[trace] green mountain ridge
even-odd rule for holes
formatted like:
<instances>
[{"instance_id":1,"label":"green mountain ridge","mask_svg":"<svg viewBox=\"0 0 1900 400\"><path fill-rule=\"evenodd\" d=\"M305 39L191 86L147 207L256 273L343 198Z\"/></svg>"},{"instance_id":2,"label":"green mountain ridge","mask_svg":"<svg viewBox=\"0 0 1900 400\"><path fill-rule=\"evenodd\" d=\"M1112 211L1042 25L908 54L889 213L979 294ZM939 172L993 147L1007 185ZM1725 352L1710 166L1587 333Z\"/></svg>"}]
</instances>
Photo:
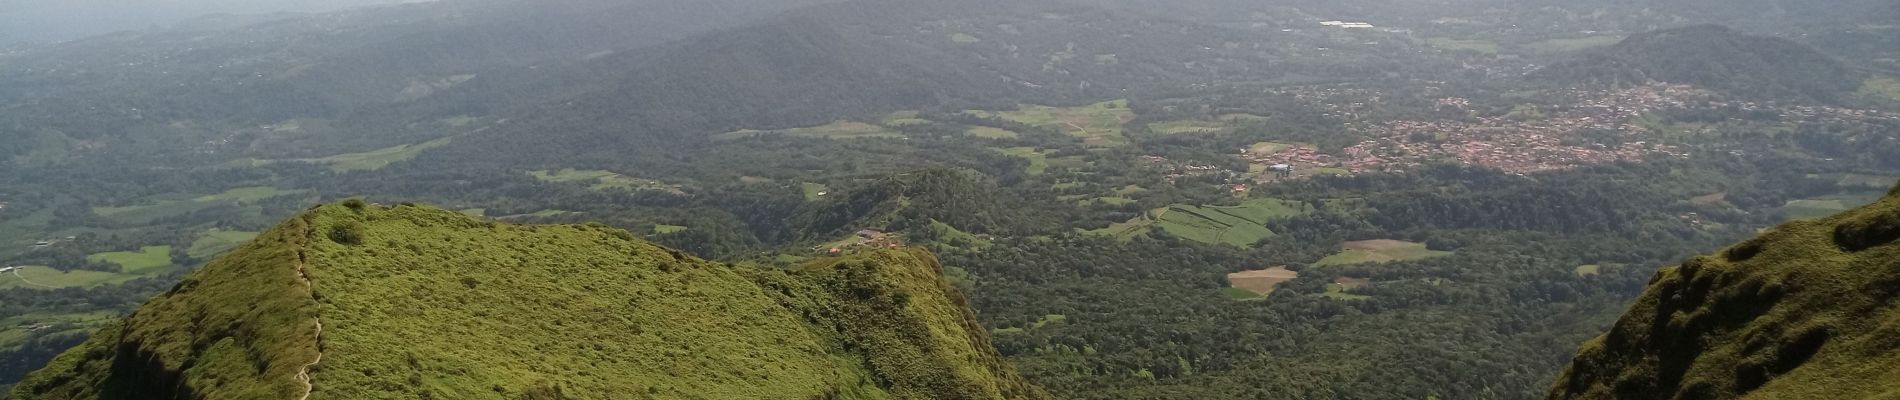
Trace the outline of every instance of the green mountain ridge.
<instances>
[{"instance_id":1,"label":"green mountain ridge","mask_svg":"<svg viewBox=\"0 0 1900 400\"><path fill-rule=\"evenodd\" d=\"M1893 306L1900 297L1900 188L1874 204L1825 219L1796 221L1771 230L1715 255L1695 258L1676 268L1661 270L1648 289L1609 333L1588 343L1550 391L1549 399L1697 399L1896 398L1900 391L1900 314Z\"/></svg>"},{"instance_id":2,"label":"green mountain ridge","mask_svg":"<svg viewBox=\"0 0 1900 400\"><path fill-rule=\"evenodd\" d=\"M1023 381L994 349L961 295L944 280L935 257L918 250L881 251L816 262L792 271L715 264L635 239L628 232L594 225L537 226L501 224L423 206L382 207L353 201L313 208L203 268L117 324L105 328L14 388L14 399L492 398L573 399L602 398L1043 399L1049 396Z\"/></svg>"},{"instance_id":3,"label":"green mountain ridge","mask_svg":"<svg viewBox=\"0 0 1900 400\"><path fill-rule=\"evenodd\" d=\"M1536 77L1578 85L1618 87L1643 84L1651 80L1694 85L1753 99L1802 99L1834 103L1861 86L1861 74L1839 61L1808 46L1783 38L1747 35L1723 26L1700 25L1637 34L1611 47L1589 53L1580 58L1548 67L1535 73Z\"/></svg>"}]
</instances>

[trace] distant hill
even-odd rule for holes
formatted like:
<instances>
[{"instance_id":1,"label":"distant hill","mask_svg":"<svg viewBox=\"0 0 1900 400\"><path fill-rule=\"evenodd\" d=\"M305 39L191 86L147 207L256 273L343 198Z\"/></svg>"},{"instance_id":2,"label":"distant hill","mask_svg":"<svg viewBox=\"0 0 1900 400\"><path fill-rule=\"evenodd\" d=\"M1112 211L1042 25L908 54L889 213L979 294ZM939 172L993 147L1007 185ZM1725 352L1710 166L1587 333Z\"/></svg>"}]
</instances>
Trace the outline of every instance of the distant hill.
<instances>
[{"instance_id":1,"label":"distant hill","mask_svg":"<svg viewBox=\"0 0 1900 400\"><path fill-rule=\"evenodd\" d=\"M771 399L1046 399L1047 395L1023 381L990 345L987 331L977 324L963 297L947 284L934 257L921 251L880 251L814 263L790 272L710 263L638 240L627 232L598 226L525 226L501 224L422 206L385 207L348 202L310 210L189 276L183 282L24 380L13 392L14 399L299 399L451 398L464 399L665 398Z\"/></svg>"},{"instance_id":2,"label":"distant hill","mask_svg":"<svg viewBox=\"0 0 1900 400\"><path fill-rule=\"evenodd\" d=\"M1749 98L1767 100L1793 99L1826 102L1833 102L1858 89L1862 81L1860 74L1839 61L1808 47L1786 39L1746 35L1721 26L1703 25L1633 35L1616 45L1588 53L1576 59L1550 66L1534 73L1534 78L1565 84L1606 87L1637 85L1650 81L1690 84Z\"/></svg>"},{"instance_id":3,"label":"distant hill","mask_svg":"<svg viewBox=\"0 0 1900 400\"><path fill-rule=\"evenodd\" d=\"M1042 0L967 0L952 2L896 0L892 1L855 1L802 8L747 26L553 68L520 69L480 77L436 100L450 108L494 112L521 107L561 104L544 112L600 114L665 125L658 130L720 132L749 128L787 128L822 124L847 116L870 117L893 111L938 107L1013 107L1018 103L1077 103L1124 95L1127 90L1278 76L1267 51L1223 48L1247 39L1246 32Z\"/></svg>"},{"instance_id":4,"label":"distant hill","mask_svg":"<svg viewBox=\"0 0 1900 400\"><path fill-rule=\"evenodd\" d=\"M1900 297L1900 188L1877 203L1825 219L1789 223L1715 255L1695 258L1676 268L1664 270L1608 334L1587 343L1550 392L1549 399L1835 399L1890 398L1900 391L1900 313L1892 307Z\"/></svg>"},{"instance_id":5,"label":"distant hill","mask_svg":"<svg viewBox=\"0 0 1900 400\"><path fill-rule=\"evenodd\" d=\"M283 18L266 22L208 20L171 30L116 34L0 56L0 142L28 140L34 133L56 131L76 141L97 141L107 147L141 136L166 135L178 120L220 131L243 131L293 120L325 120L325 135L247 135L231 141L222 156L246 152L253 158L314 157L421 142L445 135L433 122L472 116L508 119L512 124L492 131L513 143L465 141L490 148L612 141L664 135L672 139L748 129L776 129L819 125L843 118L872 117L899 110L1015 107L1018 103L1080 104L1127 96L1130 91L1267 81L1287 74L1280 47L1240 45L1261 40L1254 33L1051 1L712 0L695 2L588 0L470 0L422 3ZM152 141L176 148L206 140L157 137ZM27 152L0 146L0 157Z\"/></svg>"}]
</instances>

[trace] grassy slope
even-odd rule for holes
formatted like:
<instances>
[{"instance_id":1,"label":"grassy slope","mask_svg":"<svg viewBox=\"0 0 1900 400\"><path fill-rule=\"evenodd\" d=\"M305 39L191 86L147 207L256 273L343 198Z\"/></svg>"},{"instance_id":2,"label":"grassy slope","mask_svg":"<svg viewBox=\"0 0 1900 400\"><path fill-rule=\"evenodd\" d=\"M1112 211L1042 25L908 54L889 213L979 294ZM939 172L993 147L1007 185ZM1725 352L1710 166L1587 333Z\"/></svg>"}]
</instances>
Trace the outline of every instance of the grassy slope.
<instances>
[{"instance_id":1,"label":"grassy slope","mask_svg":"<svg viewBox=\"0 0 1900 400\"><path fill-rule=\"evenodd\" d=\"M1716 255L1700 257L1659 273L1649 289L1607 335L1588 342L1553 389L1551 399L1744 398L1758 399L1835 398L1892 398L1900 393L1900 313L1891 307L1900 296L1900 227L1900 189L1878 203L1825 219L1797 221L1774 229Z\"/></svg>"},{"instance_id":2,"label":"grassy slope","mask_svg":"<svg viewBox=\"0 0 1900 400\"><path fill-rule=\"evenodd\" d=\"M200 269L168 292L152 300L124 320L98 330L88 342L60 356L42 370L30 375L14 388L14 399L123 399L176 397L185 398L294 398L298 388L294 378L301 366L316 356L315 319L318 305L297 275L299 249L308 240L303 220L293 220Z\"/></svg>"},{"instance_id":3,"label":"grassy slope","mask_svg":"<svg viewBox=\"0 0 1900 400\"><path fill-rule=\"evenodd\" d=\"M635 239L624 231L588 226L520 226L496 223L434 208L325 206L279 226L194 274L179 289L153 300L122 324L103 330L15 388L16 399L144 399L167 391L202 398L297 398L304 389L296 374L317 355L316 318L322 317L321 362L313 368L314 399L384 399L403 398L514 399L532 391L559 391L569 398L946 398L1047 398L1021 380L991 347L959 295L943 281L934 258L922 252L877 252L817 263L795 272L743 268L705 262ZM296 267L303 258L315 292L305 289Z\"/></svg>"}]
</instances>

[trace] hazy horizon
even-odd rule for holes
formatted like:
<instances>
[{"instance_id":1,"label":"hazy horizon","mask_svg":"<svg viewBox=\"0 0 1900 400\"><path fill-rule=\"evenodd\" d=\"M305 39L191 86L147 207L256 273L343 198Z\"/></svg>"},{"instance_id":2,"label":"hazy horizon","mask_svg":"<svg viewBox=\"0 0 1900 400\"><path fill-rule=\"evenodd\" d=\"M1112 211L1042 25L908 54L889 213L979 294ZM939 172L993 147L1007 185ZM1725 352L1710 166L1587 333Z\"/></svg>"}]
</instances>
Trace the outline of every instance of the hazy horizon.
<instances>
[{"instance_id":1,"label":"hazy horizon","mask_svg":"<svg viewBox=\"0 0 1900 400\"><path fill-rule=\"evenodd\" d=\"M0 45L59 42L115 32L165 27L194 18L216 14L264 14L284 12L324 12L366 6L421 2L434 0L266 0L253 1L233 0L162 0L139 2L119 0L15 0L0 4Z\"/></svg>"}]
</instances>

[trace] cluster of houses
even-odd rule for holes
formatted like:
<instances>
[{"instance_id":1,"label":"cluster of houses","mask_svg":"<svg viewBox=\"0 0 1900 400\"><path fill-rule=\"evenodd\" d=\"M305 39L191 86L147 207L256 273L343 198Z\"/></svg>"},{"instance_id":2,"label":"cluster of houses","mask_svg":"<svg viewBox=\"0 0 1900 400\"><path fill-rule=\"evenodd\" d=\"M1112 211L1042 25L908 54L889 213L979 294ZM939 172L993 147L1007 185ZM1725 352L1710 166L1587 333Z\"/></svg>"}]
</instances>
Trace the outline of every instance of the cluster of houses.
<instances>
[{"instance_id":1,"label":"cluster of houses","mask_svg":"<svg viewBox=\"0 0 1900 400\"><path fill-rule=\"evenodd\" d=\"M1138 158L1153 167L1163 170L1163 177L1171 184L1176 182L1181 178L1191 176L1198 176L1216 174L1226 170L1217 166L1184 162L1176 162L1165 157L1150 155L1143 155Z\"/></svg>"},{"instance_id":2,"label":"cluster of houses","mask_svg":"<svg viewBox=\"0 0 1900 400\"><path fill-rule=\"evenodd\" d=\"M813 251L826 255L838 255L859 250L885 248L900 248L905 246L902 238L898 235L871 229L859 230L850 240L827 246L823 245L812 248Z\"/></svg>"},{"instance_id":3,"label":"cluster of houses","mask_svg":"<svg viewBox=\"0 0 1900 400\"><path fill-rule=\"evenodd\" d=\"M1634 120L1656 110L1709 104L1714 94L1689 86L1657 83L1623 90L1604 92L1574 92L1580 101L1554 110L1542 118L1487 117L1472 121L1446 120L1401 120L1359 126L1371 138L1344 149L1343 155L1325 154L1310 146L1297 146L1266 154L1243 153L1242 157L1255 164L1268 165L1268 173L1258 177L1262 180L1291 177L1294 169L1334 168L1355 174L1370 171L1400 172L1431 160L1452 159L1464 164L1487 167L1518 174L1573 168L1577 166L1661 157L1683 157L1687 153L1674 147L1640 140L1633 136L1644 131ZM1343 95L1371 95L1354 89L1340 91L1324 90L1301 94L1304 100L1317 101L1340 113L1350 113L1368 102L1378 102L1377 95L1352 103L1328 101ZM1585 131L1618 132L1629 139L1607 144L1568 140ZM1438 100L1434 106L1462 108L1470 106L1467 98L1446 98ZM1842 113L1837 115L1865 115Z\"/></svg>"},{"instance_id":4,"label":"cluster of houses","mask_svg":"<svg viewBox=\"0 0 1900 400\"><path fill-rule=\"evenodd\" d=\"M1518 174L1573 168L1577 166L1661 157L1683 157L1687 153L1671 146L1652 143L1633 137L1644 130L1633 121L1646 114L1663 109L1687 107L1708 101L1713 94L1690 86L1659 83L1616 91L1579 94L1581 101L1558 108L1547 116L1531 119L1497 116L1481 118L1474 122L1450 120L1385 122L1364 128L1372 138L1347 148L1348 159L1338 162L1337 167L1351 171L1382 170L1394 171L1417 166L1431 159L1454 159L1464 164L1487 167ZM1630 139L1608 144L1568 140L1585 131L1616 132ZM1439 103L1446 106L1463 106L1463 99L1450 99Z\"/></svg>"}]
</instances>

